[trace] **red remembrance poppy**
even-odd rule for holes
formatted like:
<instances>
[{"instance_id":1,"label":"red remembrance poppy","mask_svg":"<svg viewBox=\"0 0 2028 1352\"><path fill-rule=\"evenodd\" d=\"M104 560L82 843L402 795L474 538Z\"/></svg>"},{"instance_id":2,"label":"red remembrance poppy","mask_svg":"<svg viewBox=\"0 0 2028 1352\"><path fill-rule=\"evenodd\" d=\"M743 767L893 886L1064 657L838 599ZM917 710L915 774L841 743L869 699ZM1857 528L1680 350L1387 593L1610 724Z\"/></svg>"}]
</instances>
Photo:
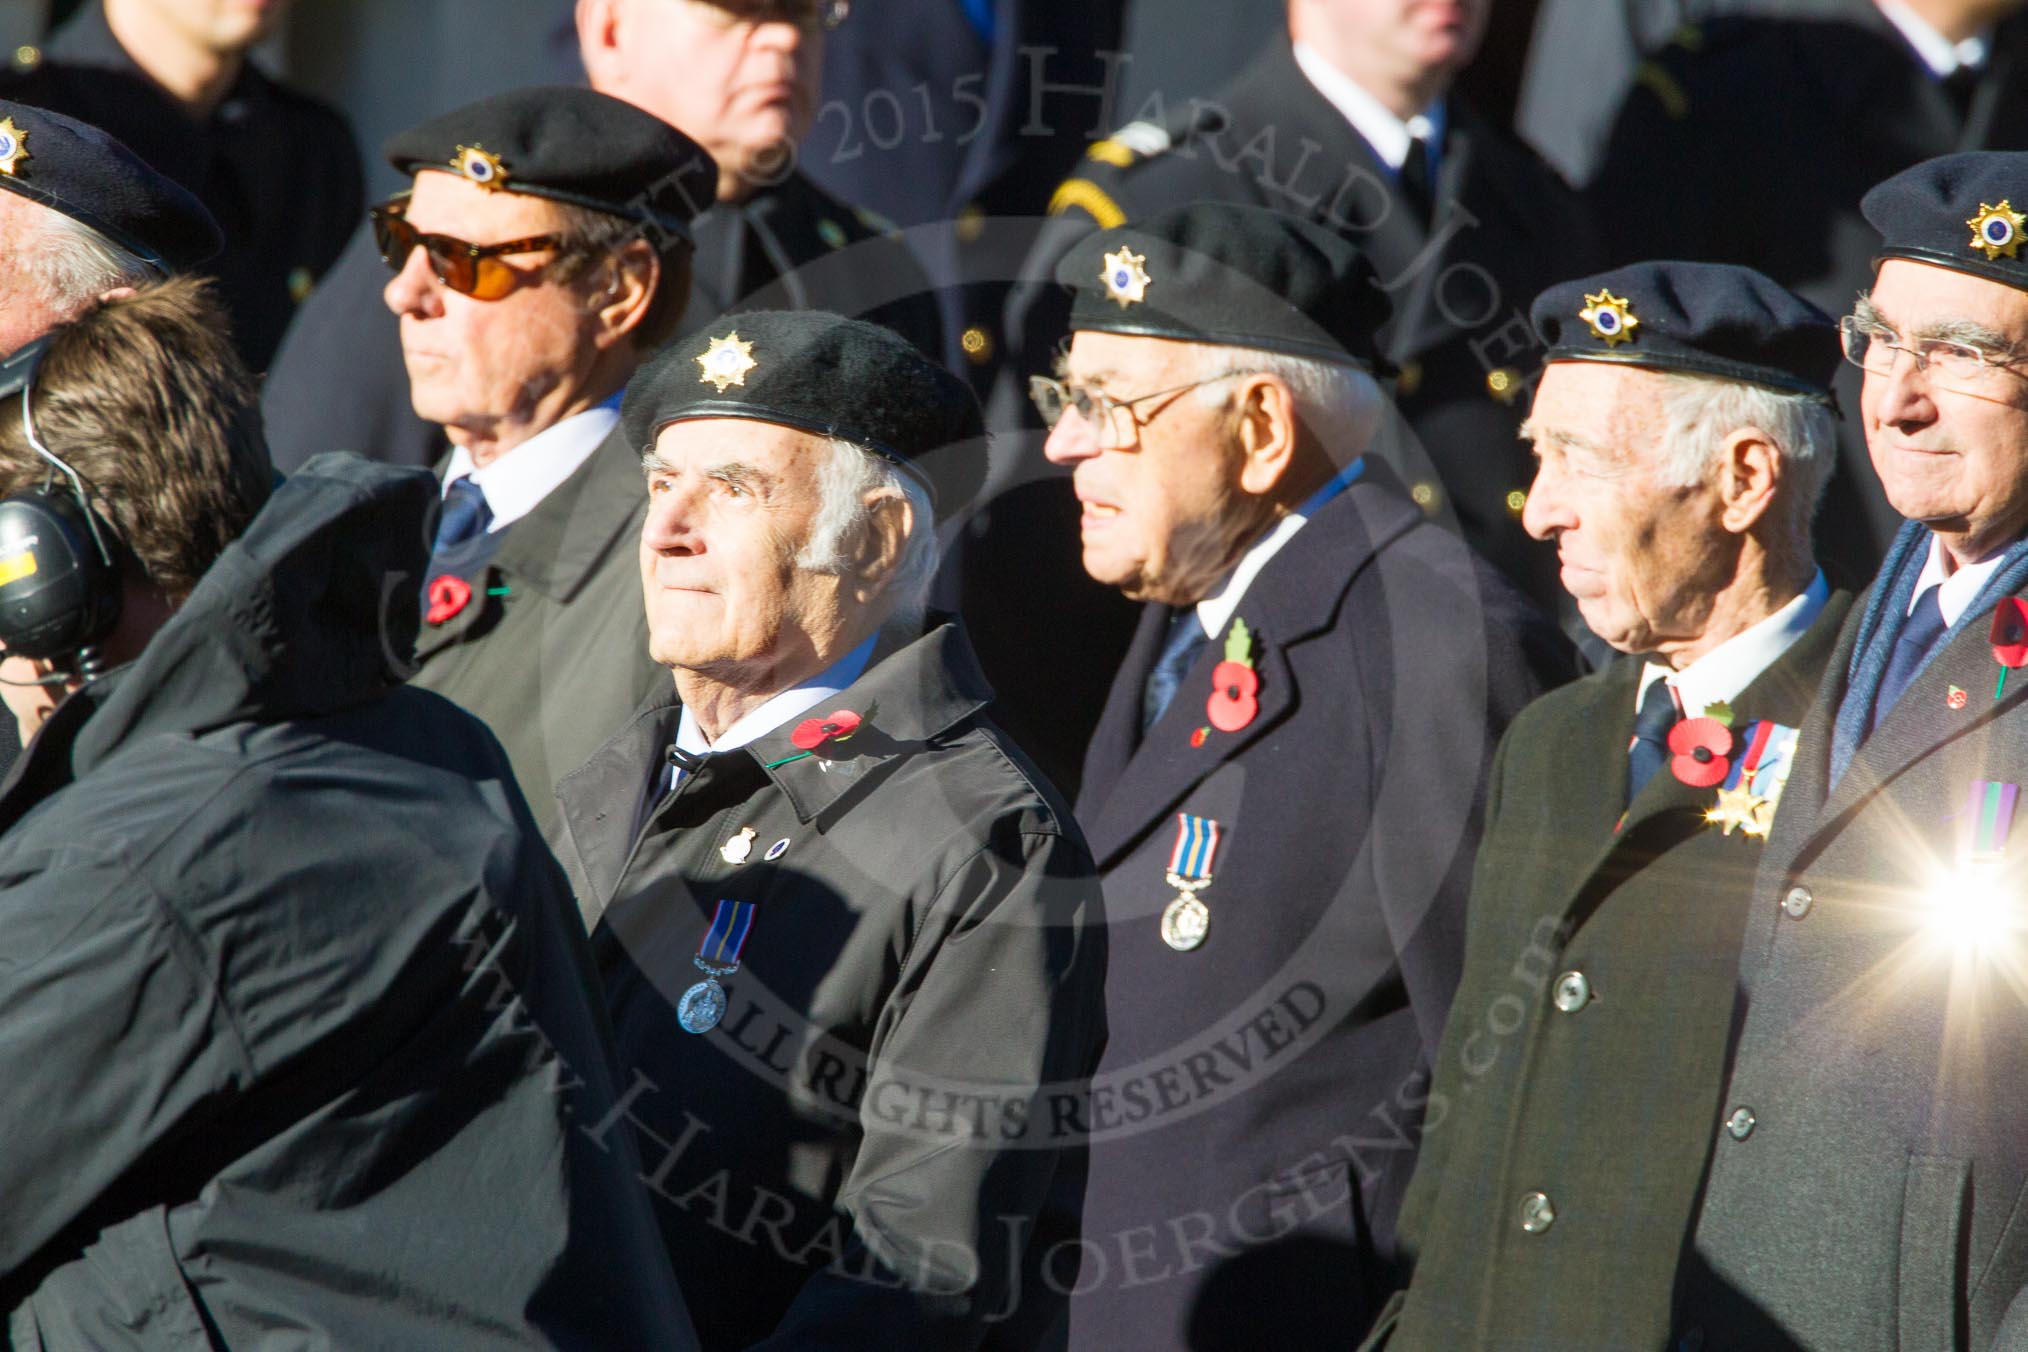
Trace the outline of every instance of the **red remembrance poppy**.
<instances>
[{"instance_id":1,"label":"red remembrance poppy","mask_svg":"<svg viewBox=\"0 0 2028 1352\"><path fill-rule=\"evenodd\" d=\"M1207 703L1207 715L1211 725L1221 731L1232 732L1242 729L1258 714L1258 704L1256 698L1259 687L1259 677L1253 668L1243 663L1227 660L1218 664L1213 673L1214 690Z\"/></svg>"},{"instance_id":2,"label":"red remembrance poppy","mask_svg":"<svg viewBox=\"0 0 2028 1352\"><path fill-rule=\"evenodd\" d=\"M1995 608L1990 635L1995 658L2002 666L2012 669L2028 665L2028 603L2017 597L2008 597L2001 600Z\"/></svg>"},{"instance_id":3,"label":"red remembrance poppy","mask_svg":"<svg viewBox=\"0 0 2028 1352\"><path fill-rule=\"evenodd\" d=\"M797 726L791 736L791 742L798 750L811 751L828 742L841 742L849 738L860 726L862 716L849 710L838 710L823 718L806 719Z\"/></svg>"},{"instance_id":4,"label":"red remembrance poppy","mask_svg":"<svg viewBox=\"0 0 2028 1352\"><path fill-rule=\"evenodd\" d=\"M430 604L425 619L430 625L441 625L457 615L469 604L473 593L470 584L461 578L445 575L435 579L429 584L427 594Z\"/></svg>"},{"instance_id":5,"label":"red remembrance poppy","mask_svg":"<svg viewBox=\"0 0 2028 1352\"><path fill-rule=\"evenodd\" d=\"M1729 757L1734 745L1734 738L1729 728L1713 718L1699 717L1678 722L1669 733L1668 746L1672 754L1671 771L1680 782L1696 787L1710 787L1723 783L1730 771Z\"/></svg>"}]
</instances>

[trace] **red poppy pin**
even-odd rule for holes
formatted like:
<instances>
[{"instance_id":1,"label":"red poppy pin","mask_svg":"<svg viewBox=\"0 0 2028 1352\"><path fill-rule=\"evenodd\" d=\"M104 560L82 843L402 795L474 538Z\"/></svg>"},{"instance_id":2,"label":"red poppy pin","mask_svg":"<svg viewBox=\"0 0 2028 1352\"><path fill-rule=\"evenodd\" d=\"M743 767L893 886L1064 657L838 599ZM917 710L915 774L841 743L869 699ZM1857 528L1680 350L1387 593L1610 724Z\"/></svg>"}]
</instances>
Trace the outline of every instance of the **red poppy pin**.
<instances>
[{"instance_id":1,"label":"red poppy pin","mask_svg":"<svg viewBox=\"0 0 2028 1352\"><path fill-rule=\"evenodd\" d=\"M1672 752L1671 769L1677 780L1694 787L1707 788L1724 782L1730 771L1729 757L1734 747L1733 733L1726 725L1711 717L1699 717L1678 722L1668 735L1668 748Z\"/></svg>"},{"instance_id":2,"label":"red poppy pin","mask_svg":"<svg viewBox=\"0 0 2028 1352\"><path fill-rule=\"evenodd\" d=\"M862 721L861 714L848 710L838 710L824 717L807 719L798 724L791 736L791 744L801 751L815 751L818 747L831 743L841 743L849 739L860 727Z\"/></svg>"},{"instance_id":3,"label":"red poppy pin","mask_svg":"<svg viewBox=\"0 0 2028 1352\"><path fill-rule=\"evenodd\" d=\"M1221 731L1234 732L1245 728L1258 714L1257 695L1261 684L1252 659L1252 636L1243 620L1235 618L1225 643L1225 658L1213 670L1213 691L1207 702L1207 715L1211 725Z\"/></svg>"},{"instance_id":4,"label":"red poppy pin","mask_svg":"<svg viewBox=\"0 0 2028 1352\"><path fill-rule=\"evenodd\" d=\"M470 584L461 578L444 574L431 581L427 590L429 605L425 618L430 625L442 625L463 611L469 603L473 594Z\"/></svg>"},{"instance_id":5,"label":"red poppy pin","mask_svg":"<svg viewBox=\"0 0 2028 1352\"><path fill-rule=\"evenodd\" d=\"M1990 633L1993 654L2001 669L1995 690L1995 699L2002 697L2008 671L2028 664L2028 602L2018 597L2006 597L1995 606Z\"/></svg>"}]
</instances>

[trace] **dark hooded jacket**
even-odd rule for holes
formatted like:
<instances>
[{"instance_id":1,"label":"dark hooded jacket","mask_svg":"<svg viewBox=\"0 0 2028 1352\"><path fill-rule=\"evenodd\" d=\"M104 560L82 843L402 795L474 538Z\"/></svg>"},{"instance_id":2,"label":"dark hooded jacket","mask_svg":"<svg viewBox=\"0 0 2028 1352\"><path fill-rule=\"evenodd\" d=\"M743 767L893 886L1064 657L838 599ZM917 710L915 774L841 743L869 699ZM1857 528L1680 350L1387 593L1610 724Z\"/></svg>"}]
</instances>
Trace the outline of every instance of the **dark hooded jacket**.
<instances>
[{"instance_id":1,"label":"dark hooded jacket","mask_svg":"<svg viewBox=\"0 0 2028 1352\"><path fill-rule=\"evenodd\" d=\"M432 478L329 456L287 482L137 659L59 705L0 796L0 1300L12 1349L695 1347L623 1140L576 1130L612 1110L610 1054L575 910L495 741L479 722L436 695L395 686L392 673L411 645Z\"/></svg>"}]
</instances>

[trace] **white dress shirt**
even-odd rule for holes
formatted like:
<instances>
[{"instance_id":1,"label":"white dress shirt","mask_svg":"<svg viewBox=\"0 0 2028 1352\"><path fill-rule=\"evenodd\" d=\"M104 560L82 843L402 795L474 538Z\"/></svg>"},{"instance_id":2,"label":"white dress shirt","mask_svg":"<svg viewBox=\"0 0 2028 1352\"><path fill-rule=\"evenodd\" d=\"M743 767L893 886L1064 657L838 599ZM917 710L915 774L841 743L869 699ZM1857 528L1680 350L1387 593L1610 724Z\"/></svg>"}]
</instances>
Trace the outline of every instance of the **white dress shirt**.
<instances>
[{"instance_id":1,"label":"white dress shirt","mask_svg":"<svg viewBox=\"0 0 2028 1352\"><path fill-rule=\"evenodd\" d=\"M1653 661L1645 665L1634 696L1636 712L1653 681L1665 680L1674 694L1677 706L1685 717L1700 717L1710 705L1730 702L1809 630L1829 600L1829 586L1820 569L1804 592L1766 618L1715 647L1680 672Z\"/></svg>"},{"instance_id":2,"label":"white dress shirt","mask_svg":"<svg viewBox=\"0 0 2028 1352\"><path fill-rule=\"evenodd\" d=\"M1931 586L1939 586L1938 604L1946 629L1954 625L2004 560L2004 553L1998 551L1976 564L1961 566L1947 573L1944 551L1940 541L1932 534L1929 556L1911 598L1908 613L1912 614L1916 603Z\"/></svg>"},{"instance_id":3,"label":"white dress shirt","mask_svg":"<svg viewBox=\"0 0 2028 1352\"><path fill-rule=\"evenodd\" d=\"M1324 97L1336 107L1388 168L1398 174L1404 164L1412 139L1422 139L1428 148L1430 181L1435 183L1440 161L1440 149L1447 122L1446 104L1440 99L1418 114L1404 121L1378 101L1375 97L1306 44L1298 42L1292 50L1299 68Z\"/></svg>"},{"instance_id":4,"label":"white dress shirt","mask_svg":"<svg viewBox=\"0 0 2028 1352\"><path fill-rule=\"evenodd\" d=\"M562 420L476 470L465 447L454 447L443 480L443 492L459 479L468 477L483 490L492 515L489 533L501 531L530 512L588 460L619 420L619 393L605 403Z\"/></svg>"},{"instance_id":5,"label":"white dress shirt","mask_svg":"<svg viewBox=\"0 0 2028 1352\"><path fill-rule=\"evenodd\" d=\"M1991 26L1956 44L1939 32L1902 0L1874 0L1880 11L1901 33L1935 77L1942 80L1962 68L1978 69L1984 66L1990 52L1992 33Z\"/></svg>"}]
</instances>

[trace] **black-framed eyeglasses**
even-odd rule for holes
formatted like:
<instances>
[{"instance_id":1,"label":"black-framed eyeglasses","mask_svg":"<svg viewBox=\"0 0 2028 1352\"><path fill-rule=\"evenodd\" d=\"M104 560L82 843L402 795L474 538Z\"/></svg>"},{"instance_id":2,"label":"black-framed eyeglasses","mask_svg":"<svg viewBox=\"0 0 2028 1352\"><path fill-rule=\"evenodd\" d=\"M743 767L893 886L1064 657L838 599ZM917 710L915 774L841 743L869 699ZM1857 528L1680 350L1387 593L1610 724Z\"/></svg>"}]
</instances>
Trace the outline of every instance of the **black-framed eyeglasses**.
<instances>
[{"instance_id":1,"label":"black-framed eyeglasses","mask_svg":"<svg viewBox=\"0 0 2028 1352\"><path fill-rule=\"evenodd\" d=\"M788 22L805 31L835 30L848 18L851 11L851 0L692 0L697 4L716 11L732 23L760 24L770 22Z\"/></svg>"},{"instance_id":2,"label":"black-framed eyeglasses","mask_svg":"<svg viewBox=\"0 0 2028 1352\"><path fill-rule=\"evenodd\" d=\"M1046 426L1053 430L1066 411L1071 411L1094 430L1100 449L1119 449L1135 443L1141 430L1167 407L1166 403L1144 417L1136 411L1139 406L1158 400L1169 400L1206 384L1249 373L1230 371L1194 380L1189 383L1124 400L1114 398L1102 392L1039 375L1029 377L1030 398Z\"/></svg>"},{"instance_id":3,"label":"black-framed eyeglasses","mask_svg":"<svg viewBox=\"0 0 2028 1352\"><path fill-rule=\"evenodd\" d=\"M393 272L401 272L414 248L423 247L431 273L449 289L482 301L501 300L528 277L502 261L507 256L567 248L565 236L551 233L482 246L451 236L417 231L404 219L405 202L398 198L370 209L369 218L380 255Z\"/></svg>"},{"instance_id":4,"label":"black-framed eyeglasses","mask_svg":"<svg viewBox=\"0 0 2028 1352\"><path fill-rule=\"evenodd\" d=\"M2028 355L2012 354L1958 341L1933 338L1903 339L1901 335L1882 325L1865 322L1855 315L1845 315L1840 321L1841 346L1847 360L1870 374L1885 376L1892 373L1897 355L1906 352L1917 369L1939 386L1974 395L1991 391L1998 372L2008 371L2021 376L2018 366L2028 362Z\"/></svg>"}]
</instances>

